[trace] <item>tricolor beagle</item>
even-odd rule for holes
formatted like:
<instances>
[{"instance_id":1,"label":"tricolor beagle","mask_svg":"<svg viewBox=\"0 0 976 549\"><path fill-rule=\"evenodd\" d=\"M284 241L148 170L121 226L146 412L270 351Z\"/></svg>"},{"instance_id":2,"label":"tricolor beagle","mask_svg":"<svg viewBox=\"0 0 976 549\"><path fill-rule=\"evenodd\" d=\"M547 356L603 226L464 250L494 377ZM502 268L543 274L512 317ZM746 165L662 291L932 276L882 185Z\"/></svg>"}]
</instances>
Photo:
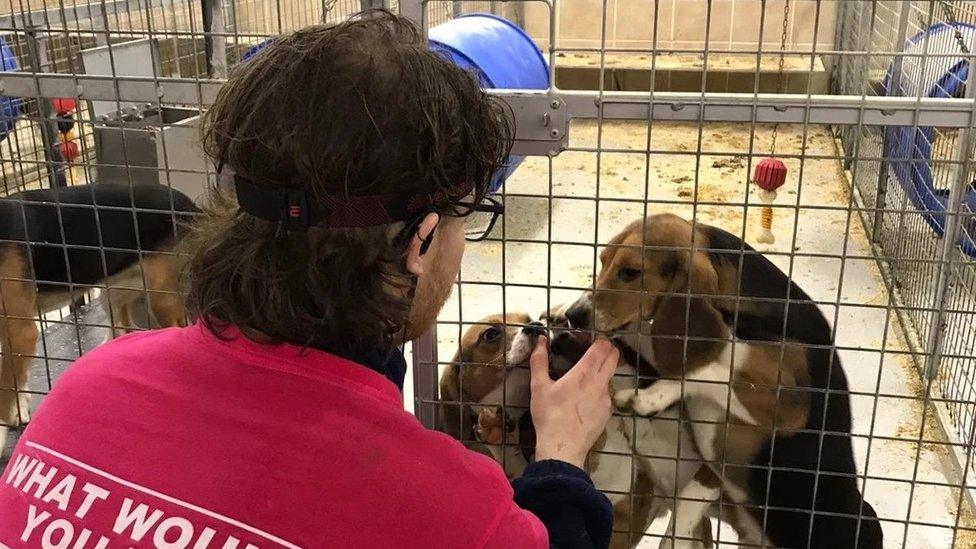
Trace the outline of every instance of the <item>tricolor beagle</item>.
<instances>
[{"instance_id":1,"label":"tricolor beagle","mask_svg":"<svg viewBox=\"0 0 976 549\"><path fill-rule=\"evenodd\" d=\"M858 488L851 439L851 419L847 381L836 352L829 323L809 296L768 260L743 241L718 228L692 223L667 213L635 221L607 244L601 255L602 267L593 290L566 311L572 325L618 334L642 356L649 357L662 378L645 388L617 392L614 402L641 415L652 415L681 402L687 411L696 444L707 465L680 495L679 514L705 516L719 500L747 511L727 519L738 531L741 542L782 547L881 548L882 534L874 509L864 500ZM674 532L679 539L694 537L695 520L681 520Z\"/></svg>"}]
</instances>

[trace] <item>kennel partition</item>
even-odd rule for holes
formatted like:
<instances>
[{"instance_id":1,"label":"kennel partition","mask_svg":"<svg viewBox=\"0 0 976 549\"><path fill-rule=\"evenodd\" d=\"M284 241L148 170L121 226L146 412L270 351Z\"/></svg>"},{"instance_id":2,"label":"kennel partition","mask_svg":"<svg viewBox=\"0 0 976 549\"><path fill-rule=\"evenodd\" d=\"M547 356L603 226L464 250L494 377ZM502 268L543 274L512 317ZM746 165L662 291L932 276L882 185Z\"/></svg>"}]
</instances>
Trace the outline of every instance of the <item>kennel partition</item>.
<instances>
[{"instance_id":1,"label":"kennel partition","mask_svg":"<svg viewBox=\"0 0 976 549\"><path fill-rule=\"evenodd\" d=\"M487 242L470 246L453 296L433 333L412 344L413 382L405 399L425 425L435 425L438 371L452 358L461 331L486 313L525 309L534 315L587 289L598 268L597 249L627 222L651 212L673 211L700 222L717 224L751 240L756 234L760 205L750 183L752 168L770 152L773 128L778 125L778 155L790 167L790 179L774 207L777 244L760 249L811 292L831 322L852 385L860 472L866 497L881 508L888 543L893 547L972 546L976 531L972 518L971 482L974 418L974 264L958 237L969 232L968 189L973 178L974 86L967 86L973 72L949 71L960 82L948 94L902 93L899 80L946 60L972 61L972 53L943 50L955 42L931 39L933 26L973 24L973 2L888 2L791 0L789 13L783 1L722 0L459 2L401 0L388 5L429 28L471 11L493 12L517 23L537 42L549 65L551 88L541 92L494 90L489 93L507 103L518 124L514 153L529 157L499 190L509 210ZM204 110L244 51L281 32L321 21L337 21L377 2L234 0L195 3L61 2L38 5L12 3L0 16L0 35L9 37L20 62L19 71L0 73L0 94L24 99L25 109L15 132L1 146L7 191L55 183L42 177L64 168L50 146L57 140L46 100L62 97L77 99L83 155L75 165L85 180L97 178L100 162L93 149L100 123L85 106L92 101ZM94 345L107 320L91 313L48 317L31 388L41 398L70 359ZM161 69L151 76L85 74L77 60L79 49L116 46L136 38L158 43ZM914 200L896 171L928 168L943 211ZM187 167L164 154L154 169L162 182L182 172L208 182L209 167ZM661 528L650 532L642 546L656 546ZM906 134L911 146L894 147L892 141ZM139 164L123 151L120 166ZM941 235L929 222L940 214ZM915 154L926 140L929 154Z\"/></svg>"}]
</instances>

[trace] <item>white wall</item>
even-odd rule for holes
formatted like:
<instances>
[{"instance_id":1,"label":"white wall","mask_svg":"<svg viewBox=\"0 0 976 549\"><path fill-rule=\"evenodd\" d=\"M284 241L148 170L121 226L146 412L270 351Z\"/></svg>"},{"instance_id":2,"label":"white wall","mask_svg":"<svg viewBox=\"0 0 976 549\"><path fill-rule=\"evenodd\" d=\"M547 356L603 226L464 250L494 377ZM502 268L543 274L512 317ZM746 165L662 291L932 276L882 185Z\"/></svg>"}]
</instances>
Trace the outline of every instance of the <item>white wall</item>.
<instances>
[{"instance_id":1,"label":"white wall","mask_svg":"<svg viewBox=\"0 0 976 549\"><path fill-rule=\"evenodd\" d=\"M557 2L557 48L592 48L601 46L601 24L604 4L606 8L606 47L649 49L654 46L655 4L657 11L657 49L702 49L705 44L707 15L709 3L705 0L562 0ZM711 0L711 24L708 28L709 49L754 50L762 43L763 51L778 51L780 47L784 2L780 0L769 0L763 10L760 0ZM815 41L819 50L833 48L835 23L838 5L835 1L821 1L819 17L816 2L812 0L792 0L788 23L788 49L811 51ZM528 1L525 5L526 28L543 49L548 47L550 35L548 5ZM760 42L760 27L763 11L766 15ZM815 21L819 18L819 24L814 41Z\"/></svg>"}]
</instances>

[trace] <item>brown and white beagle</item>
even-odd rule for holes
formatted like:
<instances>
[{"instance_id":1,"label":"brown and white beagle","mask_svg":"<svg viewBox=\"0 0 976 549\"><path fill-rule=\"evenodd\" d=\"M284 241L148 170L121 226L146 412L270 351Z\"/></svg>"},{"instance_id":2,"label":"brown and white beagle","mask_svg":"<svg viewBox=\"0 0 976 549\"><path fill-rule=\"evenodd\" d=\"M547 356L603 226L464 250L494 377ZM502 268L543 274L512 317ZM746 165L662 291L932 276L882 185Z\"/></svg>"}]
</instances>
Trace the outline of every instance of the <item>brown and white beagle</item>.
<instances>
[{"instance_id":1,"label":"brown and white beagle","mask_svg":"<svg viewBox=\"0 0 976 549\"><path fill-rule=\"evenodd\" d=\"M451 435L468 442L472 436L483 443L488 454L501 464L510 478L520 475L533 454L535 434L528 408L527 346L530 351L542 326L523 314L492 316L469 328L462 338L459 352L441 378L442 424ZM614 506L614 531L610 547L621 549L636 546L653 520L670 509L682 487L692 480L702 464L690 430L677 422L680 404L650 420L614 416L587 459L586 468L597 488L605 492ZM580 359L592 341L592 332L571 330L560 308L542 317L553 331L551 343L551 375L558 378ZM636 387L638 376L637 360L623 354L611 387L617 390ZM709 520L705 517L693 528L697 538L710 540L711 530ZM503 379L508 402L503 411L499 401ZM459 409L458 401L470 403L463 414ZM448 415L454 415L459 421L447 422ZM710 546L703 542L694 548Z\"/></svg>"},{"instance_id":2,"label":"brown and white beagle","mask_svg":"<svg viewBox=\"0 0 976 549\"><path fill-rule=\"evenodd\" d=\"M644 357L650 357L661 378L645 388L625 390L614 395L618 406L649 416L683 402L697 447L708 465L681 490L674 533L679 540L693 538L697 518L713 512L717 501L738 509L725 519L739 532L740 542L780 547L881 548L882 536L875 512L859 492L851 442L850 405L846 378L835 350L830 325L810 297L767 259L743 241L718 228L693 223L667 213L635 221L608 243L601 255L602 266L592 293L584 296L566 311L573 325L614 333Z\"/></svg>"},{"instance_id":3,"label":"brown and white beagle","mask_svg":"<svg viewBox=\"0 0 976 549\"><path fill-rule=\"evenodd\" d=\"M439 386L439 429L476 450L491 454L502 464L510 478L522 473L526 461L511 435L515 430L514 425L528 409L530 380L528 360L535 346L537 338L545 332L544 325L524 313L509 313L505 315L492 315L469 327L462 335L458 351L441 376ZM491 440L496 446L486 448L479 444ZM502 436L507 432L509 444L501 445Z\"/></svg>"}]
</instances>

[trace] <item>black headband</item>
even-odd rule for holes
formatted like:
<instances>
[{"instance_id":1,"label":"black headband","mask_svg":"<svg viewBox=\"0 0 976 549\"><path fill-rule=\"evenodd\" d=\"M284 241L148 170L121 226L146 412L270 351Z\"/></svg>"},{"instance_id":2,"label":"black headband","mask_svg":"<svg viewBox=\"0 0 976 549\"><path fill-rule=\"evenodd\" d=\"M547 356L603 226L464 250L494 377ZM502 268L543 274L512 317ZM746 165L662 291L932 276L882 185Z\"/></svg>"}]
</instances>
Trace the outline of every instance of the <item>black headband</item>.
<instances>
[{"instance_id":1,"label":"black headband","mask_svg":"<svg viewBox=\"0 0 976 549\"><path fill-rule=\"evenodd\" d=\"M278 223L288 230L302 230L315 226L330 228L349 228L385 225L400 221L412 220L425 213L446 207L466 195L471 190L458 187L452 189L380 195L362 195L340 196L331 195L317 196L305 187L291 187L268 183L260 183L235 175L234 180L238 204L241 210L261 219Z\"/></svg>"}]
</instances>

